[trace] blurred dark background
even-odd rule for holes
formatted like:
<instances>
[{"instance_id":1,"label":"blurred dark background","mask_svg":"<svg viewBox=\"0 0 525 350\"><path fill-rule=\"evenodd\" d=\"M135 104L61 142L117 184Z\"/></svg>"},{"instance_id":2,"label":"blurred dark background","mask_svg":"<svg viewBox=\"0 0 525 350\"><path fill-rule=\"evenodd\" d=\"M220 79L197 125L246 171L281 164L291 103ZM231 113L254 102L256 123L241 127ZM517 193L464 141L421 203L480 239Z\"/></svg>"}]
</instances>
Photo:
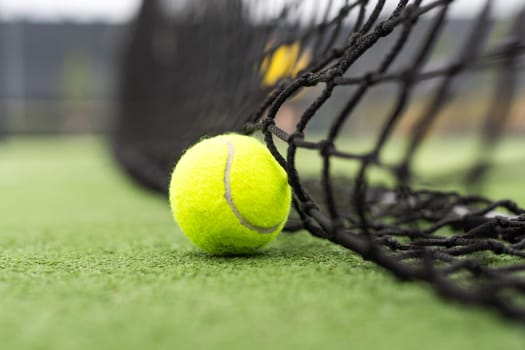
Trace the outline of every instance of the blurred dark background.
<instances>
[{"instance_id":1,"label":"blurred dark background","mask_svg":"<svg viewBox=\"0 0 525 350\"><path fill-rule=\"evenodd\" d=\"M75 133L98 132L106 130L112 113L115 94L119 55L126 25L100 22L88 23L76 23L71 21L51 22L20 20L13 20L0 22L0 75L2 79L0 86L0 111L5 129L11 133Z\"/></svg>"},{"instance_id":2,"label":"blurred dark background","mask_svg":"<svg viewBox=\"0 0 525 350\"><path fill-rule=\"evenodd\" d=\"M140 0L86 1L49 0L35 1L0 0L0 131L12 134L48 134L99 133L108 130L114 110L119 63L127 29L139 8Z\"/></svg>"},{"instance_id":3,"label":"blurred dark background","mask_svg":"<svg viewBox=\"0 0 525 350\"><path fill-rule=\"evenodd\" d=\"M105 13L105 2L92 0L89 10L73 2L61 1L40 1L33 8L20 2L3 0L0 4L0 128L4 133L19 134L36 134L102 133L108 130L115 112L122 54L133 19L140 8L140 1L116 1L122 4ZM455 110L461 109L464 117L460 119L446 118L445 129L454 131L468 129L477 123L472 120L482 115L480 101L486 93L487 87L493 85L490 76L481 75L467 82L469 94L456 103ZM451 17L442 37L434 62L439 67L440 55L445 59L458 50L455 46L468 31L471 16L479 6L473 6L480 1L459 1L457 16ZM389 42L380 42L364 58L357 61L351 73L356 76L377 65L390 48ZM520 89L511 114L509 126L514 130L525 130L522 117L525 113L525 98L521 97L524 89ZM395 87L387 85L373 92L363 106L361 113L374 114L378 106L377 99L387 100ZM374 129L380 121L376 121L372 118L361 118L363 125L352 125L354 129ZM419 40L411 40L399 59L399 63L412 54ZM332 105L336 108L339 99L344 99L347 95L335 93ZM321 129L324 118L316 118L311 127ZM303 101L295 100L297 110L309 102L307 96ZM515 1L508 1L502 8L510 12ZM506 21L497 21L501 32L505 31ZM333 114L329 106L322 113ZM423 30L429 23L421 23L419 27ZM419 92L423 96L427 90L423 87ZM172 6L171 11L177 11L177 6Z\"/></svg>"}]
</instances>

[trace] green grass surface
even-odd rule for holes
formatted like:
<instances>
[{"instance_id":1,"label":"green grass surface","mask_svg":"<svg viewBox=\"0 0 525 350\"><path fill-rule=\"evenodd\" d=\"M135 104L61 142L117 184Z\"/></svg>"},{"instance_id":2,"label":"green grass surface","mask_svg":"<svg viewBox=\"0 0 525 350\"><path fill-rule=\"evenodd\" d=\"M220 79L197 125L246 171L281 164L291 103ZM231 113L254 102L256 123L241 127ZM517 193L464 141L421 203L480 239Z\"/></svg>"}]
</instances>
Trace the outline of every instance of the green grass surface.
<instances>
[{"instance_id":1,"label":"green grass surface","mask_svg":"<svg viewBox=\"0 0 525 350\"><path fill-rule=\"evenodd\" d=\"M195 251L173 223L166 200L141 191L126 180L110 162L103 144L92 139L19 139L0 145L0 349L180 349L185 348L262 349L310 349L333 348L356 349L477 349L524 349L525 328L502 320L490 312L456 305L438 300L428 288L420 284L400 284L383 271L351 253L303 233L292 236L283 235L258 255L250 257L223 258L211 257ZM518 171L500 173L504 181L503 195L509 188L524 204L525 190L520 185L525 165Z\"/></svg>"}]
</instances>

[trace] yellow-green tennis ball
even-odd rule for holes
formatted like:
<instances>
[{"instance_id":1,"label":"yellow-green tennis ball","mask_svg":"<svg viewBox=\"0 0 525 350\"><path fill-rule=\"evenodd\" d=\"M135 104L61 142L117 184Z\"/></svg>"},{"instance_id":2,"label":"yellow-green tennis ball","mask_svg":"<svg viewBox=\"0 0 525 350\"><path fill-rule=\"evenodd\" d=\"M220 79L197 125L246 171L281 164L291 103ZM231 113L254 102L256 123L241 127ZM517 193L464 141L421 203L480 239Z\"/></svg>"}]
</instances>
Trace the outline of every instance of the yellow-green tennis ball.
<instances>
[{"instance_id":1,"label":"yellow-green tennis ball","mask_svg":"<svg viewBox=\"0 0 525 350\"><path fill-rule=\"evenodd\" d=\"M234 134L226 134L203 140L187 150L177 164L173 172L170 185L170 202L174 218L185 235L198 247L211 254L240 254L249 253L271 241L282 229L289 214L291 199L291 192L286 173L263 144L252 137Z\"/></svg>"}]
</instances>

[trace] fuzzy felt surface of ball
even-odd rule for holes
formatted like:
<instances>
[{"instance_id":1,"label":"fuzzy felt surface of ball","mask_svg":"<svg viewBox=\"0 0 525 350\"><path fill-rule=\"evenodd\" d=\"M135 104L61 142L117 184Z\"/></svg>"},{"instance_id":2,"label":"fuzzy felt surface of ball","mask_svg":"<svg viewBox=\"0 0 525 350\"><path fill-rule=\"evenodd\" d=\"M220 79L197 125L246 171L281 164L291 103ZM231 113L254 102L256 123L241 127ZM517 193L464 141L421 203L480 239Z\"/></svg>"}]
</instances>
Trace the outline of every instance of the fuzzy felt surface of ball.
<instances>
[{"instance_id":1,"label":"fuzzy felt surface of ball","mask_svg":"<svg viewBox=\"0 0 525 350\"><path fill-rule=\"evenodd\" d=\"M209 253L218 255L251 253L274 239L282 229L289 214L291 199L291 192L286 173L264 145L253 137L235 134L225 134L200 141L185 152L176 165L171 177L169 198L173 215L181 230L196 246Z\"/></svg>"}]
</instances>

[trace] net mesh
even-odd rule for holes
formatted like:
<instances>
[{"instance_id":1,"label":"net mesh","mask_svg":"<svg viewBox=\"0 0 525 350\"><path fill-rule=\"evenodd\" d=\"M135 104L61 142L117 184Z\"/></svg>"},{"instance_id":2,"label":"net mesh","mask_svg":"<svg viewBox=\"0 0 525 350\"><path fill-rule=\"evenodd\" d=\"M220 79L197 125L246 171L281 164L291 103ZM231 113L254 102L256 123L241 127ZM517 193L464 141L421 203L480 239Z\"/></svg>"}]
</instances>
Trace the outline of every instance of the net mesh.
<instances>
[{"instance_id":1,"label":"net mesh","mask_svg":"<svg viewBox=\"0 0 525 350\"><path fill-rule=\"evenodd\" d=\"M511 200L493 200L480 195L450 189L449 182L457 180L476 194L489 171L496 147L510 126L515 129L513 114L519 101L520 78L525 50L525 10L518 12L512 21L500 26L491 14L491 0L476 9L476 16L464 22L461 32L451 32L457 43L455 51L443 43L450 17L451 0L421 1L400 0L395 8L389 9L384 1L327 1L323 6L289 1L282 8L263 13L256 1L213 1L198 5L199 11L184 10L154 1L145 1L126 56L121 112L115 139L117 158L132 175L146 186L166 192L170 169L185 148L202 136L235 130L247 133L261 133L270 151L287 172L294 195L293 202L294 213L285 228L292 232L302 230L345 247L389 271L401 280L425 281L441 296L464 303L491 307L509 318L525 322L525 210ZM477 153L461 171L439 177L417 173L416 157L444 117L462 120L466 116L460 100L483 106L472 113L480 116L470 126L480 145ZM263 83L268 72L264 62L281 48L299 43L300 52L295 55L295 66L304 52L310 57L304 67L266 87ZM156 60L150 39L164 35L165 45L174 39L180 50L187 35L182 35L185 25L192 38L183 56L176 48ZM302 94L304 101L292 128L285 128L276 121L287 105L294 104ZM319 165L318 174L301 168L302 153L314 154ZM350 142L352 138L361 139L365 134L370 146L364 152ZM188 51L195 52L195 41L210 62L187 56ZM400 138L402 145L394 161L386 155ZM214 52L218 42L233 43L224 51ZM480 85L482 92L466 99ZM210 27L200 31L195 28L204 23ZM371 109L379 100L382 108ZM342 163L350 165L342 171L339 167ZM369 122L360 127L360 118Z\"/></svg>"}]
</instances>

